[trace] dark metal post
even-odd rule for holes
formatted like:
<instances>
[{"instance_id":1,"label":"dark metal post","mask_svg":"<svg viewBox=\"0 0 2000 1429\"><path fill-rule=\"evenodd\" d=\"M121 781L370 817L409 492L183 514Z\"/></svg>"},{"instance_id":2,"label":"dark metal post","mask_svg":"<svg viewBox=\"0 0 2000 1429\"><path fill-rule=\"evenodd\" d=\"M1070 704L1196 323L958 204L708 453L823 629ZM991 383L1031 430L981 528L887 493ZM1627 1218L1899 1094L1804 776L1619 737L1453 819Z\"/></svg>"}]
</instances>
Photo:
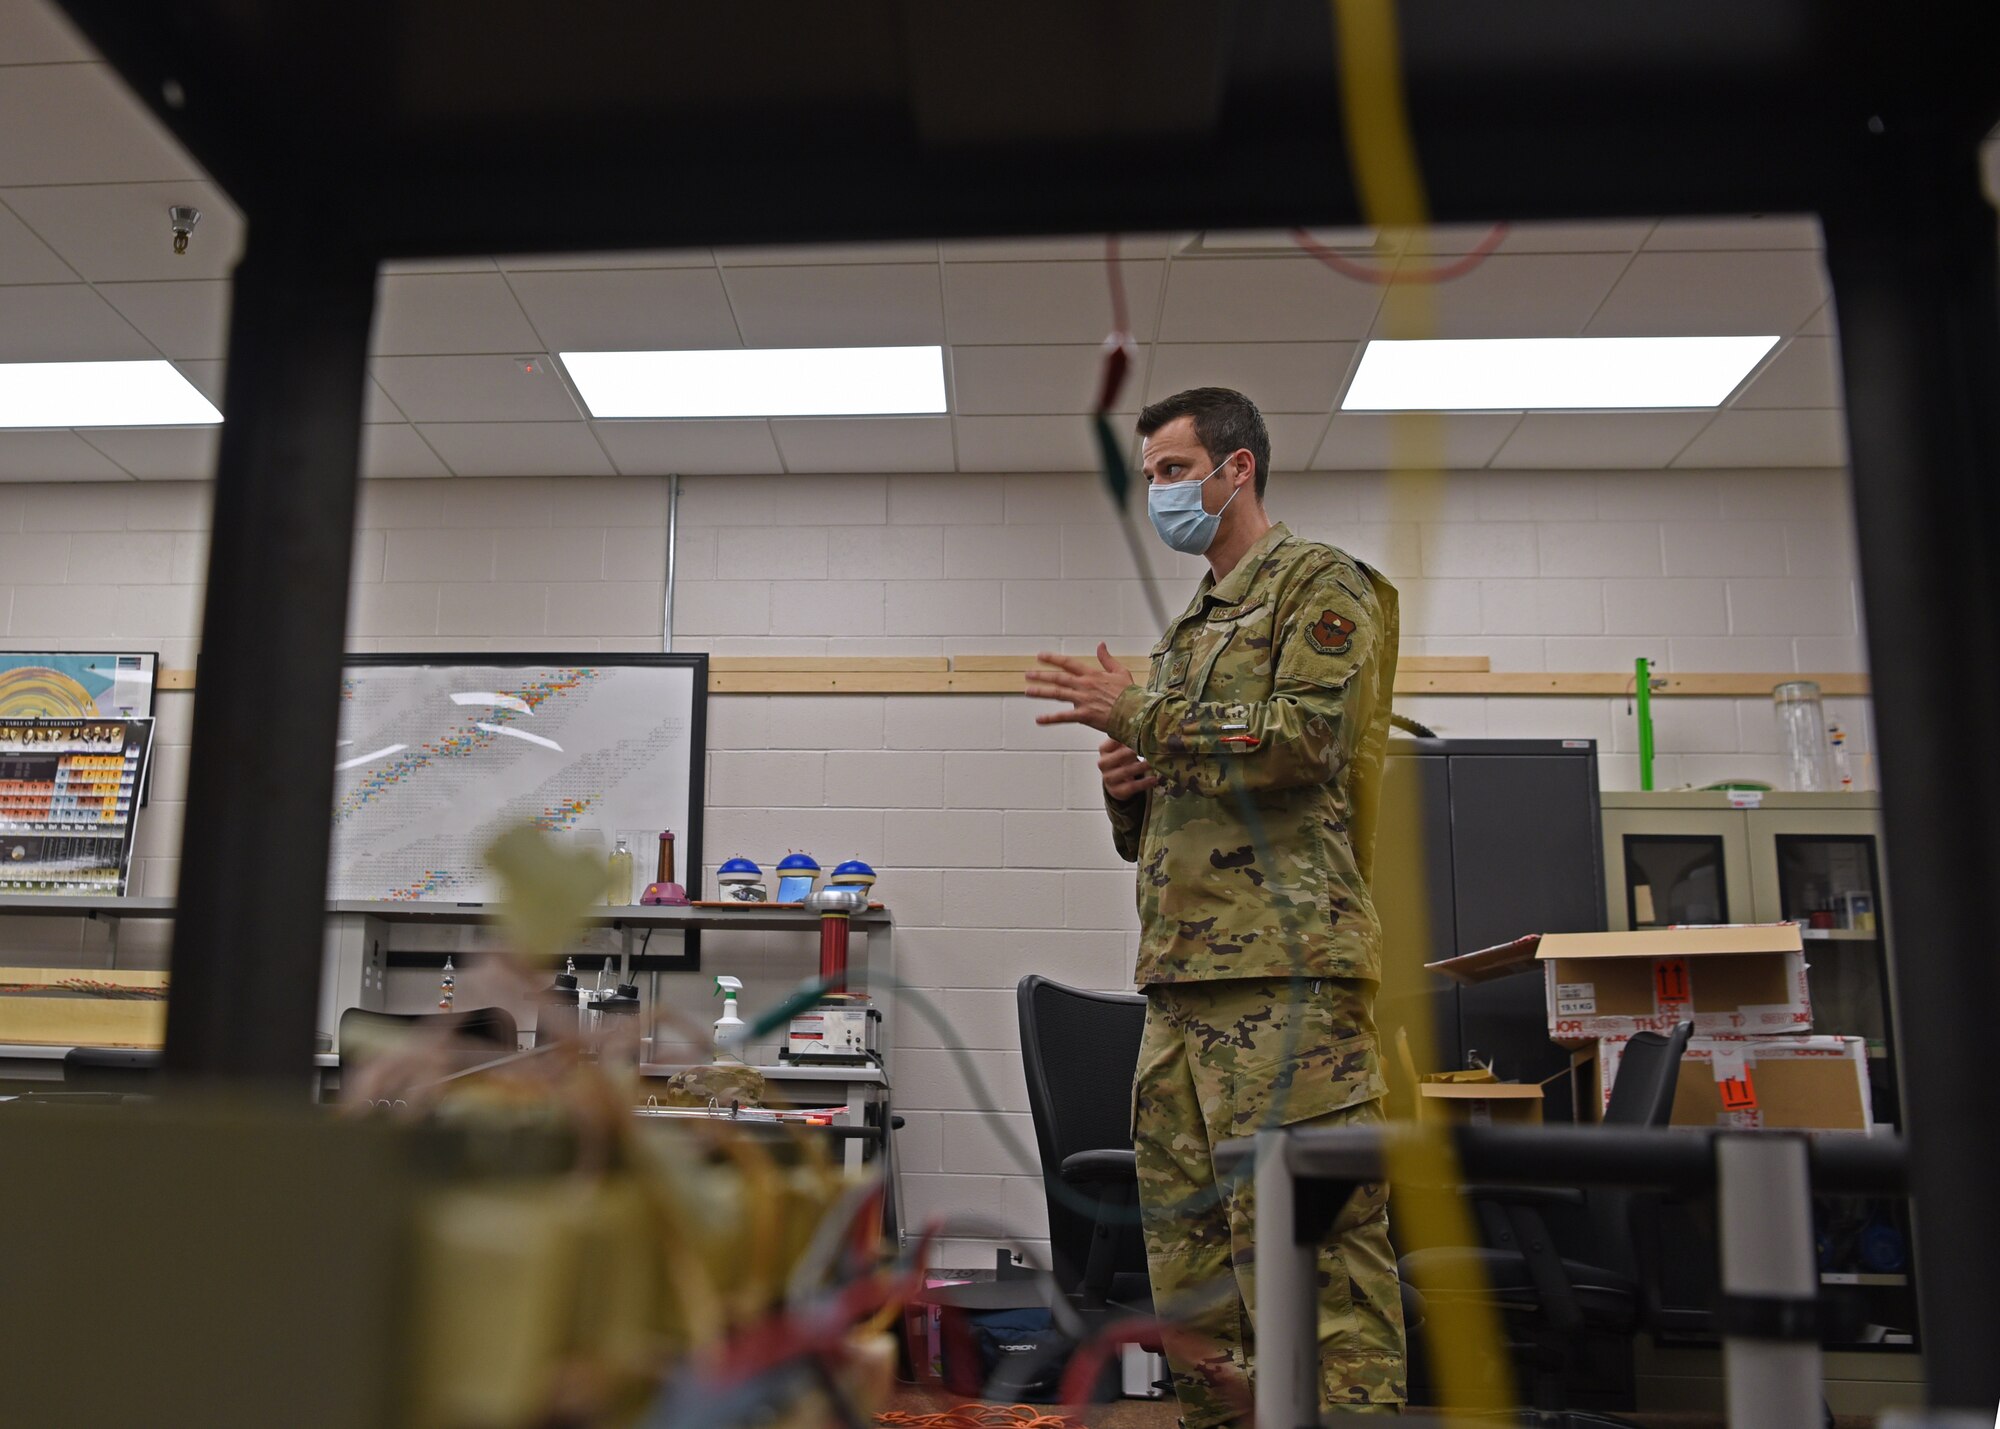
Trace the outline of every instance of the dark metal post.
<instances>
[{"instance_id":1,"label":"dark metal post","mask_svg":"<svg viewBox=\"0 0 2000 1429\"><path fill-rule=\"evenodd\" d=\"M1996 288L1995 212L1978 195L1976 159L1967 144L1944 156L1915 156L1903 170L1856 171L1866 212L1827 214L1827 249L1837 306L1880 756L1890 907L1901 955L1892 971L1916 1224L1916 1272L1931 1404L1989 1412L2000 1399L2000 1213L2000 1141L1991 1135L1991 1088L1978 1071L1991 1062L2000 989L1989 908L2000 851L2000 753L1983 722L2000 704L2000 581L2000 295Z\"/></svg>"},{"instance_id":2,"label":"dark metal post","mask_svg":"<svg viewBox=\"0 0 2000 1429\"><path fill-rule=\"evenodd\" d=\"M282 1080L307 1089L321 963L338 701L356 496L358 450L375 271L372 259L324 242L304 224L259 220L252 224L247 253L234 275L224 426L216 482L166 1040L166 1068L179 1077Z\"/></svg>"}]
</instances>

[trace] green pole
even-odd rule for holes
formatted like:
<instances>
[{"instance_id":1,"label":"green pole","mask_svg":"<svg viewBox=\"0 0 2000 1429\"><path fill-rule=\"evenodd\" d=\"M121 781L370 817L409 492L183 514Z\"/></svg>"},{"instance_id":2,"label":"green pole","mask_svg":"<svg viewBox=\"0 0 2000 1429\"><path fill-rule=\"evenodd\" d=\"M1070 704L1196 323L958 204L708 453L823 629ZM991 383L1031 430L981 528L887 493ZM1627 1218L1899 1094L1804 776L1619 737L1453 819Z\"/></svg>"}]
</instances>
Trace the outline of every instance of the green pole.
<instances>
[{"instance_id":1,"label":"green pole","mask_svg":"<svg viewBox=\"0 0 2000 1429\"><path fill-rule=\"evenodd\" d=\"M1654 790L1653 760L1654 756L1654 733L1650 707L1650 668L1648 658L1638 657L1635 662L1636 711L1639 746L1639 769L1641 790L1648 791Z\"/></svg>"}]
</instances>

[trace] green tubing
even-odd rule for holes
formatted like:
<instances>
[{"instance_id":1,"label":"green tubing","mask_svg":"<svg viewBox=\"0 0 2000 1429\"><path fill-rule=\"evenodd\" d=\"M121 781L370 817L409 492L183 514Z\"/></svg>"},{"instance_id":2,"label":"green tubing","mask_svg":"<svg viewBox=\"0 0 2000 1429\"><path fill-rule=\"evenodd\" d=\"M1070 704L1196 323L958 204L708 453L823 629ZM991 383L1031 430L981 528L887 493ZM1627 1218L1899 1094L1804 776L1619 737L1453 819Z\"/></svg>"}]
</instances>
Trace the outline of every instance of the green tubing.
<instances>
[{"instance_id":1,"label":"green tubing","mask_svg":"<svg viewBox=\"0 0 2000 1429\"><path fill-rule=\"evenodd\" d=\"M1636 711L1639 747L1639 773L1641 790L1651 792L1654 788L1653 760L1654 756L1654 732L1650 707L1650 666L1647 657L1638 657L1635 662Z\"/></svg>"}]
</instances>

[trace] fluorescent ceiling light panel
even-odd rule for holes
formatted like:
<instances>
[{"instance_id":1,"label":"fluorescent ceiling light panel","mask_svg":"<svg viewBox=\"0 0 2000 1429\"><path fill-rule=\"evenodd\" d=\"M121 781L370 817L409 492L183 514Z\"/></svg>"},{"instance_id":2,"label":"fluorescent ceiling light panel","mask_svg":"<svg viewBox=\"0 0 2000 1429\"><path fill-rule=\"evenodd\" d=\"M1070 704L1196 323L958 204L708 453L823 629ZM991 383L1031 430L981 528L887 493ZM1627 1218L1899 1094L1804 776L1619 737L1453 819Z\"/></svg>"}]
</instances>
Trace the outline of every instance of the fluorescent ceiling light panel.
<instances>
[{"instance_id":1,"label":"fluorescent ceiling light panel","mask_svg":"<svg viewBox=\"0 0 2000 1429\"><path fill-rule=\"evenodd\" d=\"M0 428L41 428L205 425L222 422L222 414L168 362L161 360L0 364Z\"/></svg>"},{"instance_id":2,"label":"fluorescent ceiling light panel","mask_svg":"<svg viewBox=\"0 0 2000 1429\"><path fill-rule=\"evenodd\" d=\"M674 351L564 352L559 355L594 418L700 418L938 414L946 411L942 355L939 346Z\"/></svg>"},{"instance_id":3,"label":"fluorescent ceiling light panel","mask_svg":"<svg viewBox=\"0 0 2000 1429\"><path fill-rule=\"evenodd\" d=\"M1773 336L1431 340L1378 340L1369 342L1341 408L1352 411L1704 408L1720 405L1779 339Z\"/></svg>"},{"instance_id":4,"label":"fluorescent ceiling light panel","mask_svg":"<svg viewBox=\"0 0 2000 1429\"><path fill-rule=\"evenodd\" d=\"M1186 253L1278 253L1296 255L1302 251L1293 229L1268 229L1264 230L1212 230L1198 233L1184 243L1179 251ZM1363 227L1307 229L1306 235L1322 247L1345 253L1378 255L1393 251L1381 230Z\"/></svg>"}]
</instances>

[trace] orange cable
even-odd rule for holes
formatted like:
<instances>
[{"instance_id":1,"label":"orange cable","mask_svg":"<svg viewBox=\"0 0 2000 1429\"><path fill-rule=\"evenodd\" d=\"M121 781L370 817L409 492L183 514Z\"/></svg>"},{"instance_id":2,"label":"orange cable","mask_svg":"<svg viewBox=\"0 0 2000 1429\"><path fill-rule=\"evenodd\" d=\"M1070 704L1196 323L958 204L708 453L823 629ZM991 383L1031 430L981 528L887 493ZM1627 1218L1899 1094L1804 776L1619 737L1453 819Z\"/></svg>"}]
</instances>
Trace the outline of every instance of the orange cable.
<instances>
[{"instance_id":1,"label":"orange cable","mask_svg":"<svg viewBox=\"0 0 2000 1429\"><path fill-rule=\"evenodd\" d=\"M904 1411L886 1411L875 1416L875 1424L892 1429L1085 1429L1081 1422L1064 1415L1047 1413L1033 1406L1021 1404L1007 1405L973 1403L969 1402L944 1411L928 1414L917 1414Z\"/></svg>"}]
</instances>

